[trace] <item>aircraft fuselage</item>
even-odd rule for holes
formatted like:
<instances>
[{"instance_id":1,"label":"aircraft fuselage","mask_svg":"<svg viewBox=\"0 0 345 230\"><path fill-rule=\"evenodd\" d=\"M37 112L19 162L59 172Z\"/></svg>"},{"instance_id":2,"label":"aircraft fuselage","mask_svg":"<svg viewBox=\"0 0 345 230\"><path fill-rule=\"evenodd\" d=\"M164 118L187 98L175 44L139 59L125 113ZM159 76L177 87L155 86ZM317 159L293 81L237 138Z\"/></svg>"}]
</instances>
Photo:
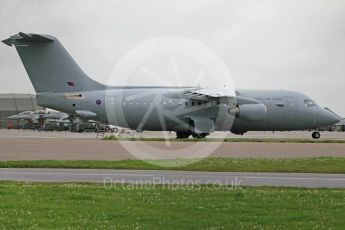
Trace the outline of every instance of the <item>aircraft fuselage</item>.
<instances>
[{"instance_id":1,"label":"aircraft fuselage","mask_svg":"<svg viewBox=\"0 0 345 230\"><path fill-rule=\"evenodd\" d=\"M338 117L330 111L320 107L306 96L298 92L282 90L237 90L238 99L234 103L241 104L242 103L240 98L249 99L264 106L267 111L263 119L255 120L241 119L241 110L238 118L230 113L228 104L224 104L219 101L209 101L195 100L188 98L185 93L191 88L175 88L171 87L165 88L155 87L151 88L147 87L127 87L125 88L116 88L105 90L89 91L70 93L43 93L37 94L37 100L39 105L68 113L74 114L76 110L90 111L97 114L97 120L114 125L128 128L136 130L147 130L158 131L162 130L173 131L186 131L191 125L191 118L205 117L214 121L214 127L212 131L229 131L228 126L222 126L223 119L228 119L232 122L231 131L237 134L242 134L248 131L256 130L259 131L282 131L314 129L337 122Z\"/></svg>"}]
</instances>

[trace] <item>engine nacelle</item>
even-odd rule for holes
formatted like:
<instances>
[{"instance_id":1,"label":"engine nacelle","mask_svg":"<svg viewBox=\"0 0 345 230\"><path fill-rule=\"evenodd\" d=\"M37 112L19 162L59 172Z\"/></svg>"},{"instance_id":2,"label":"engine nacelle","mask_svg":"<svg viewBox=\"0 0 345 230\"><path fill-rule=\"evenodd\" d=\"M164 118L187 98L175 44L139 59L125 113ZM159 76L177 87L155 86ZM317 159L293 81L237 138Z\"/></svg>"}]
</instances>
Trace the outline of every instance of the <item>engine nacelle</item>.
<instances>
[{"instance_id":1,"label":"engine nacelle","mask_svg":"<svg viewBox=\"0 0 345 230\"><path fill-rule=\"evenodd\" d=\"M267 113L267 109L265 105L260 103L258 104L247 104L237 105L235 111L230 112L236 116L234 117L245 120L249 122L253 122L262 120L266 119Z\"/></svg>"}]
</instances>

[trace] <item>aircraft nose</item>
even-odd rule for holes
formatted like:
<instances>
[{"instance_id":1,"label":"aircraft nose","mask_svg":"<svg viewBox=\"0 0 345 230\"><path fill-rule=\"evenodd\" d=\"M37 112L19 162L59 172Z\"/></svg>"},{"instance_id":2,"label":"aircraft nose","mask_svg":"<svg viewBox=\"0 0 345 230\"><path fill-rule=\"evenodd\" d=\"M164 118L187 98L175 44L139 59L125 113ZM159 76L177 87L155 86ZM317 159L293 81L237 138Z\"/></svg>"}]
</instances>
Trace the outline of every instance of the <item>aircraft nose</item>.
<instances>
[{"instance_id":1,"label":"aircraft nose","mask_svg":"<svg viewBox=\"0 0 345 230\"><path fill-rule=\"evenodd\" d=\"M337 123L341 121L341 118L336 114L330 110L326 108L321 108L320 111L319 118L319 122L323 125L332 125Z\"/></svg>"}]
</instances>

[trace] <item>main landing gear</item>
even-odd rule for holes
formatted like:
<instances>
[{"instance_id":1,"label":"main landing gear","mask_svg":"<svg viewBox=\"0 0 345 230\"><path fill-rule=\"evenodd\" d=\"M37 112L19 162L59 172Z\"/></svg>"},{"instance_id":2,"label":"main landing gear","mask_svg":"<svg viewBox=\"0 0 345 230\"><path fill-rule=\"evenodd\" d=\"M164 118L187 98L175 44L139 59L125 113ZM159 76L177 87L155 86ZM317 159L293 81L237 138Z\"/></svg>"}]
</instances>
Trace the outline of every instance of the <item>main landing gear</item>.
<instances>
[{"instance_id":1,"label":"main landing gear","mask_svg":"<svg viewBox=\"0 0 345 230\"><path fill-rule=\"evenodd\" d=\"M315 132L312 133L312 138L315 139L319 139L321 136L320 132L315 131Z\"/></svg>"},{"instance_id":2,"label":"main landing gear","mask_svg":"<svg viewBox=\"0 0 345 230\"><path fill-rule=\"evenodd\" d=\"M201 133L185 132L176 132L176 138L179 139L186 139L190 137L188 136L192 135L193 138L199 139L204 138L210 134L208 133Z\"/></svg>"},{"instance_id":3,"label":"main landing gear","mask_svg":"<svg viewBox=\"0 0 345 230\"><path fill-rule=\"evenodd\" d=\"M176 132L176 138L179 139L185 139L189 137L190 136L190 132Z\"/></svg>"},{"instance_id":4,"label":"main landing gear","mask_svg":"<svg viewBox=\"0 0 345 230\"><path fill-rule=\"evenodd\" d=\"M195 138L199 139L204 138L208 135L210 135L208 133L204 133L196 134L198 133L194 133L193 132L192 137Z\"/></svg>"}]
</instances>

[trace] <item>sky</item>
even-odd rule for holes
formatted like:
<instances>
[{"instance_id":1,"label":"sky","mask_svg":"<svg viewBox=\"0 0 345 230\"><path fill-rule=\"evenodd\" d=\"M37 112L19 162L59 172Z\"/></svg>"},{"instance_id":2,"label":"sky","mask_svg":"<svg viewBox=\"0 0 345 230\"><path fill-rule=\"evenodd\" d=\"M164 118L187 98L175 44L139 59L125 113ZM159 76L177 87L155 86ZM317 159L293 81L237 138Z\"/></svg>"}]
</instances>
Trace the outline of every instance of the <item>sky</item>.
<instances>
[{"instance_id":1,"label":"sky","mask_svg":"<svg viewBox=\"0 0 345 230\"><path fill-rule=\"evenodd\" d=\"M57 37L85 72L94 79L107 84L116 64L131 50L139 44L151 39L163 36L183 37L201 43L217 54L231 73L236 88L255 89L283 89L299 91L308 95L321 105L329 107L340 115L345 117L345 1L341 0L192 0L123 0L12 0L2 2L0 10L0 38L4 39L19 32L47 34ZM1 43L0 48L0 93L34 93L33 87L15 50ZM190 69L197 67L189 64L190 60L177 57L176 61L181 67L180 74L185 78L194 72ZM162 64L146 63L160 75L170 75L162 72ZM146 78L140 77L137 84L145 83Z\"/></svg>"}]
</instances>

